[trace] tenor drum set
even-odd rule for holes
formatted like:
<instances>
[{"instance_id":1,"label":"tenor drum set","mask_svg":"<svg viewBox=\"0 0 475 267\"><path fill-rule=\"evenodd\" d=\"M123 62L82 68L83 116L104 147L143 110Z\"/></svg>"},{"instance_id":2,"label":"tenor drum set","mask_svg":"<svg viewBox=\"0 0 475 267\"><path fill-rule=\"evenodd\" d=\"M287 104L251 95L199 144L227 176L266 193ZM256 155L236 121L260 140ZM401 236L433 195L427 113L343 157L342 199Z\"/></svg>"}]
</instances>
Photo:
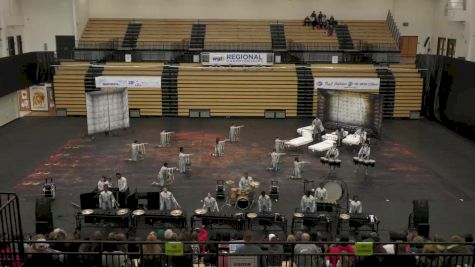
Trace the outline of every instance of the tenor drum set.
<instances>
[{"instance_id":1,"label":"tenor drum set","mask_svg":"<svg viewBox=\"0 0 475 267\"><path fill-rule=\"evenodd\" d=\"M357 157L353 157L353 161L355 165L357 165L369 167L375 167L375 160L370 160L372 159L367 160Z\"/></svg>"},{"instance_id":2,"label":"tenor drum set","mask_svg":"<svg viewBox=\"0 0 475 267\"><path fill-rule=\"evenodd\" d=\"M341 160L337 159L333 159L325 157L320 157L320 162L324 165L328 164L330 166L334 166L340 168L341 166Z\"/></svg>"}]
</instances>

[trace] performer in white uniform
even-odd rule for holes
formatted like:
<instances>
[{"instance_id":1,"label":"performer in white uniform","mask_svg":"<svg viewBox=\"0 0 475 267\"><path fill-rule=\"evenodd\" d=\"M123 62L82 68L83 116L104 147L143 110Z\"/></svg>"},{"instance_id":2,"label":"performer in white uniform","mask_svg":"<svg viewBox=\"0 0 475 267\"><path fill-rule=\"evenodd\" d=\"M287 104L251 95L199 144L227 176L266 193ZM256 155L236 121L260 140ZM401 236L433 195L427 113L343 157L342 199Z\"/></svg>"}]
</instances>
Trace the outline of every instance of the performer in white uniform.
<instances>
[{"instance_id":1,"label":"performer in white uniform","mask_svg":"<svg viewBox=\"0 0 475 267\"><path fill-rule=\"evenodd\" d=\"M279 153L283 153L285 150L285 144L286 140L279 139L279 138L278 136L275 140L275 152Z\"/></svg>"},{"instance_id":2,"label":"performer in white uniform","mask_svg":"<svg viewBox=\"0 0 475 267\"><path fill-rule=\"evenodd\" d=\"M361 165L364 165L365 167L365 174L368 175L368 169L369 165L367 164L361 164L362 161L364 162L366 159L366 161L370 160L371 149L370 148L367 142L365 142L361 147L358 153L359 164L357 164L357 167L354 172L357 173L360 168Z\"/></svg>"},{"instance_id":3,"label":"performer in white uniform","mask_svg":"<svg viewBox=\"0 0 475 267\"><path fill-rule=\"evenodd\" d=\"M230 142L237 142L239 141L240 131L241 128L245 126L241 125L237 126L233 123L230 127L230 132L229 136Z\"/></svg>"},{"instance_id":4,"label":"performer in white uniform","mask_svg":"<svg viewBox=\"0 0 475 267\"><path fill-rule=\"evenodd\" d=\"M318 187L315 189L315 193L314 191L316 201L322 202L326 202L327 200L327 191L325 187L324 189L324 184L322 183L320 183Z\"/></svg>"},{"instance_id":5,"label":"performer in white uniform","mask_svg":"<svg viewBox=\"0 0 475 267\"><path fill-rule=\"evenodd\" d=\"M271 167L267 169L270 171L278 171L278 168L281 156L285 155L287 153L277 153L275 149L272 150L274 151L270 153L271 159Z\"/></svg>"},{"instance_id":6,"label":"performer in white uniform","mask_svg":"<svg viewBox=\"0 0 475 267\"><path fill-rule=\"evenodd\" d=\"M332 147L327 152L325 157L328 161L329 165L329 169L330 173L341 163L341 160L339 160L339 151L335 142Z\"/></svg>"},{"instance_id":7,"label":"performer in white uniform","mask_svg":"<svg viewBox=\"0 0 475 267\"><path fill-rule=\"evenodd\" d=\"M168 210L181 209L180 205L178 203L171 192L165 187L162 190L161 194L160 192L160 210Z\"/></svg>"},{"instance_id":8,"label":"performer in white uniform","mask_svg":"<svg viewBox=\"0 0 475 267\"><path fill-rule=\"evenodd\" d=\"M272 202L269 196L267 195L266 195L265 191L262 191L261 194L258 199L258 206L259 212L271 212L272 208Z\"/></svg>"},{"instance_id":9,"label":"performer in white uniform","mask_svg":"<svg viewBox=\"0 0 475 267\"><path fill-rule=\"evenodd\" d=\"M311 213L315 212L316 209L316 205L315 198L312 196L310 191L306 191L308 192L303 196L302 197L300 207L301 205L301 211L307 213Z\"/></svg>"},{"instance_id":10,"label":"performer in white uniform","mask_svg":"<svg viewBox=\"0 0 475 267\"><path fill-rule=\"evenodd\" d=\"M152 185L159 186L163 187L165 184L169 184L174 181L173 171L177 168L169 168L167 162L165 162L161 168L158 174L158 181L154 181L152 184Z\"/></svg>"},{"instance_id":11,"label":"performer in white uniform","mask_svg":"<svg viewBox=\"0 0 475 267\"><path fill-rule=\"evenodd\" d=\"M108 210L112 209L116 207L116 201L114 196L112 192L108 190L108 186L109 185L105 184L102 191L99 196L99 208L103 209L104 210Z\"/></svg>"},{"instance_id":12,"label":"performer in white uniform","mask_svg":"<svg viewBox=\"0 0 475 267\"><path fill-rule=\"evenodd\" d=\"M300 161L298 157L295 157L294 160L294 167L293 174L289 177L292 179L301 179L302 177L303 169L303 165L309 162L301 161Z\"/></svg>"},{"instance_id":13,"label":"performer in white uniform","mask_svg":"<svg viewBox=\"0 0 475 267\"><path fill-rule=\"evenodd\" d=\"M229 139L222 140L221 141L219 137L217 137L215 146L214 153L212 153L212 156L216 157L220 157L224 156L224 146L227 141L229 141Z\"/></svg>"},{"instance_id":14,"label":"performer in white uniform","mask_svg":"<svg viewBox=\"0 0 475 267\"><path fill-rule=\"evenodd\" d=\"M213 197L212 196L210 192L208 192L207 196L204 198L203 203L203 209L204 209L208 212L219 212L219 208L216 199Z\"/></svg>"},{"instance_id":15,"label":"performer in white uniform","mask_svg":"<svg viewBox=\"0 0 475 267\"><path fill-rule=\"evenodd\" d=\"M112 187L112 186L107 177L106 176L102 176L100 180L98 182L97 186L97 190L98 192L102 192L104 189L104 185L107 185L108 187Z\"/></svg>"},{"instance_id":16,"label":"performer in white uniform","mask_svg":"<svg viewBox=\"0 0 475 267\"><path fill-rule=\"evenodd\" d=\"M188 170L187 169L191 164L190 156L193 154L187 154L183 153L183 147L180 147L179 150L179 169L180 173L184 173Z\"/></svg>"},{"instance_id":17,"label":"performer in white uniform","mask_svg":"<svg viewBox=\"0 0 475 267\"><path fill-rule=\"evenodd\" d=\"M160 146L158 147L166 147L170 146L171 133L172 134L175 132L168 132L164 129L163 129L160 134Z\"/></svg>"},{"instance_id":18,"label":"performer in white uniform","mask_svg":"<svg viewBox=\"0 0 475 267\"><path fill-rule=\"evenodd\" d=\"M321 141L321 136L322 134L325 130L321 121L317 116L312 122L313 130L313 139L319 142Z\"/></svg>"},{"instance_id":19,"label":"performer in white uniform","mask_svg":"<svg viewBox=\"0 0 475 267\"><path fill-rule=\"evenodd\" d=\"M251 189L251 185L250 184L253 180L253 178L249 176L247 172L246 172L243 177L241 177L239 184L239 188L241 191L245 190L249 190Z\"/></svg>"},{"instance_id":20,"label":"performer in white uniform","mask_svg":"<svg viewBox=\"0 0 475 267\"><path fill-rule=\"evenodd\" d=\"M362 212L362 204L359 200L358 196L355 195L350 201L349 206L349 213L352 214L361 214Z\"/></svg>"},{"instance_id":21,"label":"performer in white uniform","mask_svg":"<svg viewBox=\"0 0 475 267\"><path fill-rule=\"evenodd\" d=\"M116 173L116 175L118 186L118 202L121 206L125 206L126 204L126 198L129 192L127 181L127 179L120 174L122 173Z\"/></svg>"}]
</instances>

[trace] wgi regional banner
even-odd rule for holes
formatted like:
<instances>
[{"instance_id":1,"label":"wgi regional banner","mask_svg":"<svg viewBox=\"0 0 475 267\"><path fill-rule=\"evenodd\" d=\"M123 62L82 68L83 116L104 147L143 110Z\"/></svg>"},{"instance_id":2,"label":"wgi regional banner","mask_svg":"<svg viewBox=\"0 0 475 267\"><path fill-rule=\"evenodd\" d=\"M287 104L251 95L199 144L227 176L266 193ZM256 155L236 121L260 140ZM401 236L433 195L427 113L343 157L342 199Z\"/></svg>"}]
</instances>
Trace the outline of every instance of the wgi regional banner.
<instances>
[{"instance_id":1,"label":"wgi regional banner","mask_svg":"<svg viewBox=\"0 0 475 267\"><path fill-rule=\"evenodd\" d=\"M337 90L346 89L373 89L378 90L380 87L380 78L320 78L314 77L314 85L315 89L333 89Z\"/></svg>"},{"instance_id":2,"label":"wgi regional banner","mask_svg":"<svg viewBox=\"0 0 475 267\"><path fill-rule=\"evenodd\" d=\"M96 87L101 88L161 88L161 76L97 76L95 80Z\"/></svg>"},{"instance_id":3,"label":"wgi regional banner","mask_svg":"<svg viewBox=\"0 0 475 267\"><path fill-rule=\"evenodd\" d=\"M248 66L263 65L273 65L273 53L202 53L202 65L222 65L226 66L233 65L244 65Z\"/></svg>"}]
</instances>

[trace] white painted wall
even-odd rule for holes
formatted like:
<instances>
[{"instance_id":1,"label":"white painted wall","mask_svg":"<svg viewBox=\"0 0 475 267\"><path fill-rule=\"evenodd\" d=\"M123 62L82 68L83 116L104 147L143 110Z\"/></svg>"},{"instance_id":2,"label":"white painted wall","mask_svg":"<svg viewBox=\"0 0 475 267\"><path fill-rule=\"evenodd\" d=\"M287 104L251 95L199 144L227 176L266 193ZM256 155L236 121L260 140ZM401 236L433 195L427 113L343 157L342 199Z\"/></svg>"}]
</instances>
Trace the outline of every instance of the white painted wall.
<instances>
[{"instance_id":1,"label":"white painted wall","mask_svg":"<svg viewBox=\"0 0 475 267\"><path fill-rule=\"evenodd\" d=\"M426 51L423 46L425 39L432 36L434 15L433 13L435 0L394 0L394 4L391 11L396 22L399 30L402 36L418 36L418 46L417 53L425 53ZM403 26L404 21L410 24L407 27Z\"/></svg>"},{"instance_id":2,"label":"white painted wall","mask_svg":"<svg viewBox=\"0 0 475 267\"><path fill-rule=\"evenodd\" d=\"M89 8L90 10L89 4L90 0L74 0L76 19L76 24L77 32L76 39L80 39L79 38L85 27L89 18Z\"/></svg>"},{"instance_id":3,"label":"white painted wall","mask_svg":"<svg viewBox=\"0 0 475 267\"><path fill-rule=\"evenodd\" d=\"M72 10L72 0L17 0L21 2L21 6L25 22L23 39L24 43L24 52L39 51L44 51L44 45L46 42L48 51L56 51L55 38L56 35L74 35L74 28Z\"/></svg>"},{"instance_id":4,"label":"white painted wall","mask_svg":"<svg viewBox=\"0 0 475 267\"><path fill-rule=\"evenodd\" d=\"M387 11L392 8L394 0L278 0L136 0L132 1L128 0L95 0L90 2L90 17L121 18L187 18L246 19L301 19L310 14L312 10L322 11L325 13L334 15L336 18L355 19L385 19Z\"/></svg>"},{"instance_id":5,"label":"white painted wall","mask_svg":"<svg viewBox=\"0 0 475 267\"><path fill-rule=\"evenodd\" d=\"M19 116L18 98L16 90L15 92L9 94L2 97L0 97L0 126L1 126L10 122L20 117Z\"/></svg>"}]
</instances>

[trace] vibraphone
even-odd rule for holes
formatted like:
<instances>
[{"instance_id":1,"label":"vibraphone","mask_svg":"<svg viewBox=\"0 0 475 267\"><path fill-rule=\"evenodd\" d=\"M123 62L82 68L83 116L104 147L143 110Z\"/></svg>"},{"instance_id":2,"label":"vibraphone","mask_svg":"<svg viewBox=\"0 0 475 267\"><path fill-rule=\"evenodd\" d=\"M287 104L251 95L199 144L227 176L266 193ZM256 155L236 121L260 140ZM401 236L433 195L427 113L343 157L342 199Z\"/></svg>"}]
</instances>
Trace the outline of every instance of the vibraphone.
<instances>
[{"instance_id":1,"label":"vibraphone","mask_svg":"<svg viewBox=\"0 0 475 267\"><path fill-rule=\"evenodd\" d=\"M293 216L292 223L292 229L291 227L292 232L300 231L303 225L309 228L315 228L322 231L331 232L332 217L332 213L327 212L307 213L296 212Z\"/></svg>"},{"instance_id":2,"label":"vibraphone","mask_svg":"<svg viewBox=\"0 0 475 267\"><path fill-rule=\"evenodd\" d=\"M239 230L243 230L245 227L245 220L244 213L237 213L231 214L219 212L209 212L204 214L194 214L191 218L191 228L196 228L200 223L202 227L203 226L216 224L221 226L226 225L231 229Z\"/></svg>"},{"instance_id":3,"label":"vibraphone","mask_svg":"<svg viewBox=\"0 0 475 267\"><path fill-rule=\"evenodd\" d=\"M363 214L340 214L338 221L338 225L337 232L338 233L345 230L364 231L379 232L379 225L380 221L375 215L367 214L361 213Z\"/></svg>"},{"instance_id":4,"label":"vibraphone","mask_svg":"<svg viewBox=\"0 0 475 267\"><path fill-rule=\"evenodd\" d=\"M278 213L248 213L246 214L247 222L247 228L252 231L253 230L258 230L254 228L256 228L256 224L258 225L267 227L268 226L273 226L273 225L277 226L282 230L285 235L287 235L287 220L285 216Z\"/></svg>"}]
</instances>

